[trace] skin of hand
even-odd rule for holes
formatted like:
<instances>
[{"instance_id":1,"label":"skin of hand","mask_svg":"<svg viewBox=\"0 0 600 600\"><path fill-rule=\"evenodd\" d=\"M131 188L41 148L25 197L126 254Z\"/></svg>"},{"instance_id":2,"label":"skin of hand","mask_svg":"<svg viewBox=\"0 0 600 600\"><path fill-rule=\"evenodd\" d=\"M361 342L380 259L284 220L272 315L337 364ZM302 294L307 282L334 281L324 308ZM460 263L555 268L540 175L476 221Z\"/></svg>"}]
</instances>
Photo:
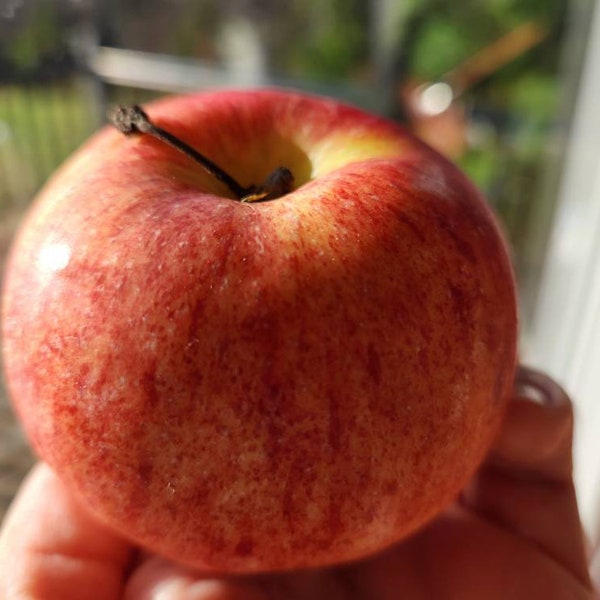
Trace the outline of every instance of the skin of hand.
<instances>
[{"instance_id":1,"label":"skin of hand","mask_svg":"<svg viewBox=\"0 0 600 600\"><path fill-rule=\"evenodd\" d=\"M96 522L71 496L47 465L40 464L30 473L7 515L0 531L0 600L274 600L386 600L391 599L426 600L505 600L584 600L598 598L592 587L572 478L573 407L567 395L555 382L540 373L521 367L503 427L488 458L457 501L438 518L410 538L380 554L352 564L329 569L226 579L208 577L137 549Z\"/></svg>"}]
</instances>

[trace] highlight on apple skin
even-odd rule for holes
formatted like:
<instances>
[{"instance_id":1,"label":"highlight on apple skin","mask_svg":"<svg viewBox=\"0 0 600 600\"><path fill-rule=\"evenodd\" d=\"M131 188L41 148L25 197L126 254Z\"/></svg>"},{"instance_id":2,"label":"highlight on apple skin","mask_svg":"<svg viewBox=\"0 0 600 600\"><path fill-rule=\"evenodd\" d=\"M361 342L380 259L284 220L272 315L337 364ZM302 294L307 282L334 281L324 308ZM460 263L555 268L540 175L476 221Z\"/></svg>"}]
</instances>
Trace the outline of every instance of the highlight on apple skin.
<instances>
[{"instance_id":1,"label":"highlight on apple skin","mask_svg":"<svg viewBox=\"0 0 600 600\"><path fill-rule=\"evenodd\" d=\"M8 263L3 296L4 364L9 393L33 447L97 518L146 549L210 572L245 573L330 565L372 554L408 536L450 504L482 461L501 422L515 373L517 326L514 279L505 242L494 217L477 191L454 166L395 124L330 99L277 90L239 91L227 90L167 98L143 107L153 122L202 153L246 187L261 185L281 165L293 173L295 189L267 202L239 202L229 188L182 153L145 134L124 135L110 126L99 132L59 169L37 198L17 236Z\"/></svg>"}]
</instances>

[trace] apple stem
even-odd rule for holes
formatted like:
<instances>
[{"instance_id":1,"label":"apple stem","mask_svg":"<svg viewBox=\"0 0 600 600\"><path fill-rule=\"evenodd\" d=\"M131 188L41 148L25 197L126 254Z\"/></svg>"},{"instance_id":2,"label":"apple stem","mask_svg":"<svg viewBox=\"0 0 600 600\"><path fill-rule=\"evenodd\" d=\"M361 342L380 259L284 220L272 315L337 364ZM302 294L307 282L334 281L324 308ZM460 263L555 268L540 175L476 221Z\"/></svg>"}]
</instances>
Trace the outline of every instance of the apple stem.
<instances>
[{"instance_id":1,"label":"apple stem","mask_svg":"<svg viewBox=\"0 0 600 600\"><path fill-rule=\"evenodd\" d=\"M246 188L240 184L231 176L212 161L172 134L155 125L141 107L136 105L116 106L108 112L109 122L124 134L141 133L150 135L178 150L199 164L210 174L226 185L240 202L253 202L271 200L282 196L294 190L294 177L290 170L285 167L279 167L272 172L262 186L252 185Z\"/></svg>"}]
</instances>

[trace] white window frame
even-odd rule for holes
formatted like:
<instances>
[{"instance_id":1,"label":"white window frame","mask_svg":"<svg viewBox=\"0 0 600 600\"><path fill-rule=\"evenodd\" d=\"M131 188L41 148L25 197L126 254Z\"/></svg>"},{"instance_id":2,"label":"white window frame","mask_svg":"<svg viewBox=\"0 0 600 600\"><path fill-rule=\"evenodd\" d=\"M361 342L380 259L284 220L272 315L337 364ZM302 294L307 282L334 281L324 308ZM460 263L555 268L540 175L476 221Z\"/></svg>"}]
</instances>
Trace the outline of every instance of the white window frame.
<instances>
[{"instance_id":1,"label":"white window frame","mask_svg":"<svg viewBox=\"0 0 600 600\"><path fill-rule=\"evenodd\" d=\"M600 0L595 0L593 14L566 155L561 185L558 194L558 204L531 329L528 336L525 361L545 370L559 380L571 395L575 405L576 422L574 451L575 479L581 516L592 544L600 545L600 108Z\"/></svg>"}]
</instances>

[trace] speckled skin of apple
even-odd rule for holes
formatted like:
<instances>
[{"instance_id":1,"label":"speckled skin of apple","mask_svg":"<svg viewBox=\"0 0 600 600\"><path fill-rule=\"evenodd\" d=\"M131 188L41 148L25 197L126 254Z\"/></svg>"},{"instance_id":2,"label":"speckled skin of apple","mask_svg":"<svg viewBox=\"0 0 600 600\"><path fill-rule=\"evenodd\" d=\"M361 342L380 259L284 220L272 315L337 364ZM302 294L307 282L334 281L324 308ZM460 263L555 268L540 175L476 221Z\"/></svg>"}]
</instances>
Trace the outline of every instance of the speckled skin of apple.
<instances>
[{"instance_id":1,"label":"speckled skin of apple","mask_svg":"<svg viewBox=\"0 0 600 600\"><path fill-rule=\"evenodd\" d=\"M513 382L517 328L514 283L505 244L492 215L476 191L455 168L395 125L330 100L272 90L217 92L167 99L146 107L154 121L201 151L245 184L261 183L276 166L287 166L295 174L297 189L282 198L258 204L242 204L188 158L150 138L103 130L66 163L42 191L21 229L9 259L3 299L4 362L9 392L34 448L96 516L117 531L150 550L207 571L239 573L321 566L355 559L391 545L421 526L451 502L481 461L499 425Z\"/></svg>"}]
</instances>

